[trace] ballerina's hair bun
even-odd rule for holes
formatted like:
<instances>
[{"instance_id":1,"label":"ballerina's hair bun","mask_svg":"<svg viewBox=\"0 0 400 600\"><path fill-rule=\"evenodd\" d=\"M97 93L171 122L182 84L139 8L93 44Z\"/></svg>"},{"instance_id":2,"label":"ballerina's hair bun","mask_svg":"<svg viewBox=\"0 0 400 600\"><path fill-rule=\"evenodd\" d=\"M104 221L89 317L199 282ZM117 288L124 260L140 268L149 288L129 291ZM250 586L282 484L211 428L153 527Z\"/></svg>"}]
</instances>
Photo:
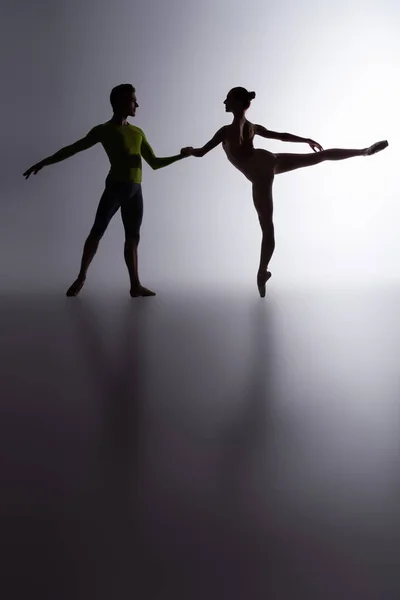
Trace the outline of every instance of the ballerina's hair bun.
<instances>
[{"instance_id":1,"label":"ballerina's hair bun","mask_svg":"<svg viewBox=\"0 0 400 600\"><path fill-rule=\"evenodd\" d=\"M251 100L255 99L256 95L257 94L253 91L252 91L247 95L249 95L249 99Z\"/></svg>"}]
</instances>

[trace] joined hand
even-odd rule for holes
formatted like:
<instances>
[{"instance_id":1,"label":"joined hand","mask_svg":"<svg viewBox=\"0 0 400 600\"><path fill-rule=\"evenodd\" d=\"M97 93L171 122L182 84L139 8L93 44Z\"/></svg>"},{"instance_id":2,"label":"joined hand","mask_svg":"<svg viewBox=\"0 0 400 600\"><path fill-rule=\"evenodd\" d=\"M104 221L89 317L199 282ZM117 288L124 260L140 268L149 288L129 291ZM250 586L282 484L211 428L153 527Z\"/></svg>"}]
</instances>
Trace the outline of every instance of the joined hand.
<instances>
[{"instance_id":1,"label":"joined hand","mask_svg":"<svg viewBox=\"0 0 400 600\"><path fill-rule=\"evenodd\" d=\"M184 157L192 156L194 148L192 147L185 147L181 149L180 154Z\"/></svg>"}]
</instances>

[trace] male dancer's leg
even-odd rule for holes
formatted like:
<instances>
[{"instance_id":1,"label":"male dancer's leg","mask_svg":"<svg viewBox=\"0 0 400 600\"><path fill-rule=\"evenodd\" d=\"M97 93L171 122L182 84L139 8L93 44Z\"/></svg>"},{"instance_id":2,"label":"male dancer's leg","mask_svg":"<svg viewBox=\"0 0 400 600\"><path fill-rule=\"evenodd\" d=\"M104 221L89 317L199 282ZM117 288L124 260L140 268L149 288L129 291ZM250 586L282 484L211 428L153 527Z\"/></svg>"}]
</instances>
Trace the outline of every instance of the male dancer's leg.
<instances>
[{"instance_id":1,"label":"male dancer's leg","mask_svg":"<svg viewBox=\"0 0 400 600\"><path fill-rule=\"evenodd\" d=\"M143 218L143 200L141 184L132 184L132 192L129 198L126 198L121 204L121 214L125 232L124 256L130 279L130 293L131 297L149 296L156 296L155 292L148 289L141 285L138 270L138 247L140 240L140 230Z\"/></svg>"},{"instance_id":2,"label":"male dancer's leg","mask_svg":"<svg viewBox=\"0 0 400 600\"><path fill-rule=\"evenodd\" d=\"M107 179L105 189L99 202L93 226L85 242L81 262L80 270L77 278L67 291L66 295L70 297L74 297L78 295L82 288L85 282L88 269L97 251L99 243L105 232L112 218L120 207L120 199L114 184Z\"/></svg>"}]
</instances>

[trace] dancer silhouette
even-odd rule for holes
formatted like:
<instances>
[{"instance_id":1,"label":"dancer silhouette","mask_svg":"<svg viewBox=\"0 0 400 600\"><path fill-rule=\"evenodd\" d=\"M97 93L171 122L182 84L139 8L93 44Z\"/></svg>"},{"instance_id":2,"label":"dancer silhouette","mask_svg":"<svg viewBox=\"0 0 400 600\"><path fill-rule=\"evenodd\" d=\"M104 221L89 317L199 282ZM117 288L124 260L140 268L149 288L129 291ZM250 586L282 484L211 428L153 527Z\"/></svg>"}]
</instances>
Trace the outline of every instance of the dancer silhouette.
<instances>
[{"instance_id":1,"label":"dancer silhouette","mask_svg":"<svg viewBox=\"0 0 400 600\"><path fill-rule=\"evenodd\" d=\"M143 218L142 173L142 165L141 156L155 170L168 166L185 157L185 153L170 157L156 157L142 130L132 125L127 121L127 117L134 117L139 106L135 88L130 84L122 84L112 89L110 99L113 110L113 117L107 122L95 127L83 138L73 144L63 148L51 156L30 167L24 174L27 180L31 174L36 174L44 167L64 160L100 142L109 158L111 167L106 180L105 189L99 202L93 226L85 242L78 276L67 292L67 296L77 296L85 282L88 269L97 251L99 243L115 213L120 209L125 233L124 256L130 279L130 293L131 297L146 296L155 296L154 292L141 285L138 270L138 247L140 239L140 230Z\"/></svg>"},{"instance_id":2,"label":"dancer silhouette","mask_svg":"<svg viewBox=\"0 0 400 600\"><path fill-rule=\"evenodd\" d=\"M201 148L185 147L180 152L186 156L202 157L221 143L228 159L252 184L253 200L258 216L262 232L262 238L259 267L257 277L257 284L260 296L265 298L266 284L271 275L268 269L275 247L273 216L273 198L272 189L275 175L301 168L318 164L325 161L342 160L358 156L370 156L389 146L387 141L378 142L367 148L361 149L333 149L323 150L322 146L313 140L286 133L278 133L267 129L261 125L251 123L246 117L246 112L256 95L242 87L237 87L230 90L224 102L226 111L234 114L232 123L219 129L212 139ZM287 142L307 143L314 152L298 154L279 153L275 154L263 149L255 149L253 145L255 135Z\"/></svg>"}]
</instances>

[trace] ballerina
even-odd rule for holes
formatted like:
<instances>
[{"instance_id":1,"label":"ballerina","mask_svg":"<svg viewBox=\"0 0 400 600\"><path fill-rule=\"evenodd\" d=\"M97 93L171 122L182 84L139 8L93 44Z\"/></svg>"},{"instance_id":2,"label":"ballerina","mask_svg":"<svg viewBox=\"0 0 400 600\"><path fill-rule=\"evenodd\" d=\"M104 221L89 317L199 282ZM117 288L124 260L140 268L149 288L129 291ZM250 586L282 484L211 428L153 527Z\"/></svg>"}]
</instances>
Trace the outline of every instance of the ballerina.
<instances>
[{"instance_id":1,"label":"ballerina","mask_svg":"<svg viewBox=\"0 0 400 600\"><path fill-rule=\"evenodd\" d=\"M252 184L253 201L262 231L262 238L259 267L257 275L257 284L260 296L265 297L267 282L272 275L268 269L275 247L273 215L273 183L275 175L301 168L316 165L325 161L342 160L358 156L370 156L386 148L388 144L387 140L378 142L367 148L361 149L332 149L324 150L321 145L313 140L286 133L279 133L266 129L263 125L254 124L247 120L246 113L256 95L242 87L234 87L228 94L224 102L226 112L234 114L232 123L219 129L210 141L200 148L186 147L180 151L185 156L202 157L221 143L228 159ZM256 135L266 138L288 142L305 143L311 147L313 153L272 153L264 149L254 148L253 142Z\"/></svg>"}]
</instances>

